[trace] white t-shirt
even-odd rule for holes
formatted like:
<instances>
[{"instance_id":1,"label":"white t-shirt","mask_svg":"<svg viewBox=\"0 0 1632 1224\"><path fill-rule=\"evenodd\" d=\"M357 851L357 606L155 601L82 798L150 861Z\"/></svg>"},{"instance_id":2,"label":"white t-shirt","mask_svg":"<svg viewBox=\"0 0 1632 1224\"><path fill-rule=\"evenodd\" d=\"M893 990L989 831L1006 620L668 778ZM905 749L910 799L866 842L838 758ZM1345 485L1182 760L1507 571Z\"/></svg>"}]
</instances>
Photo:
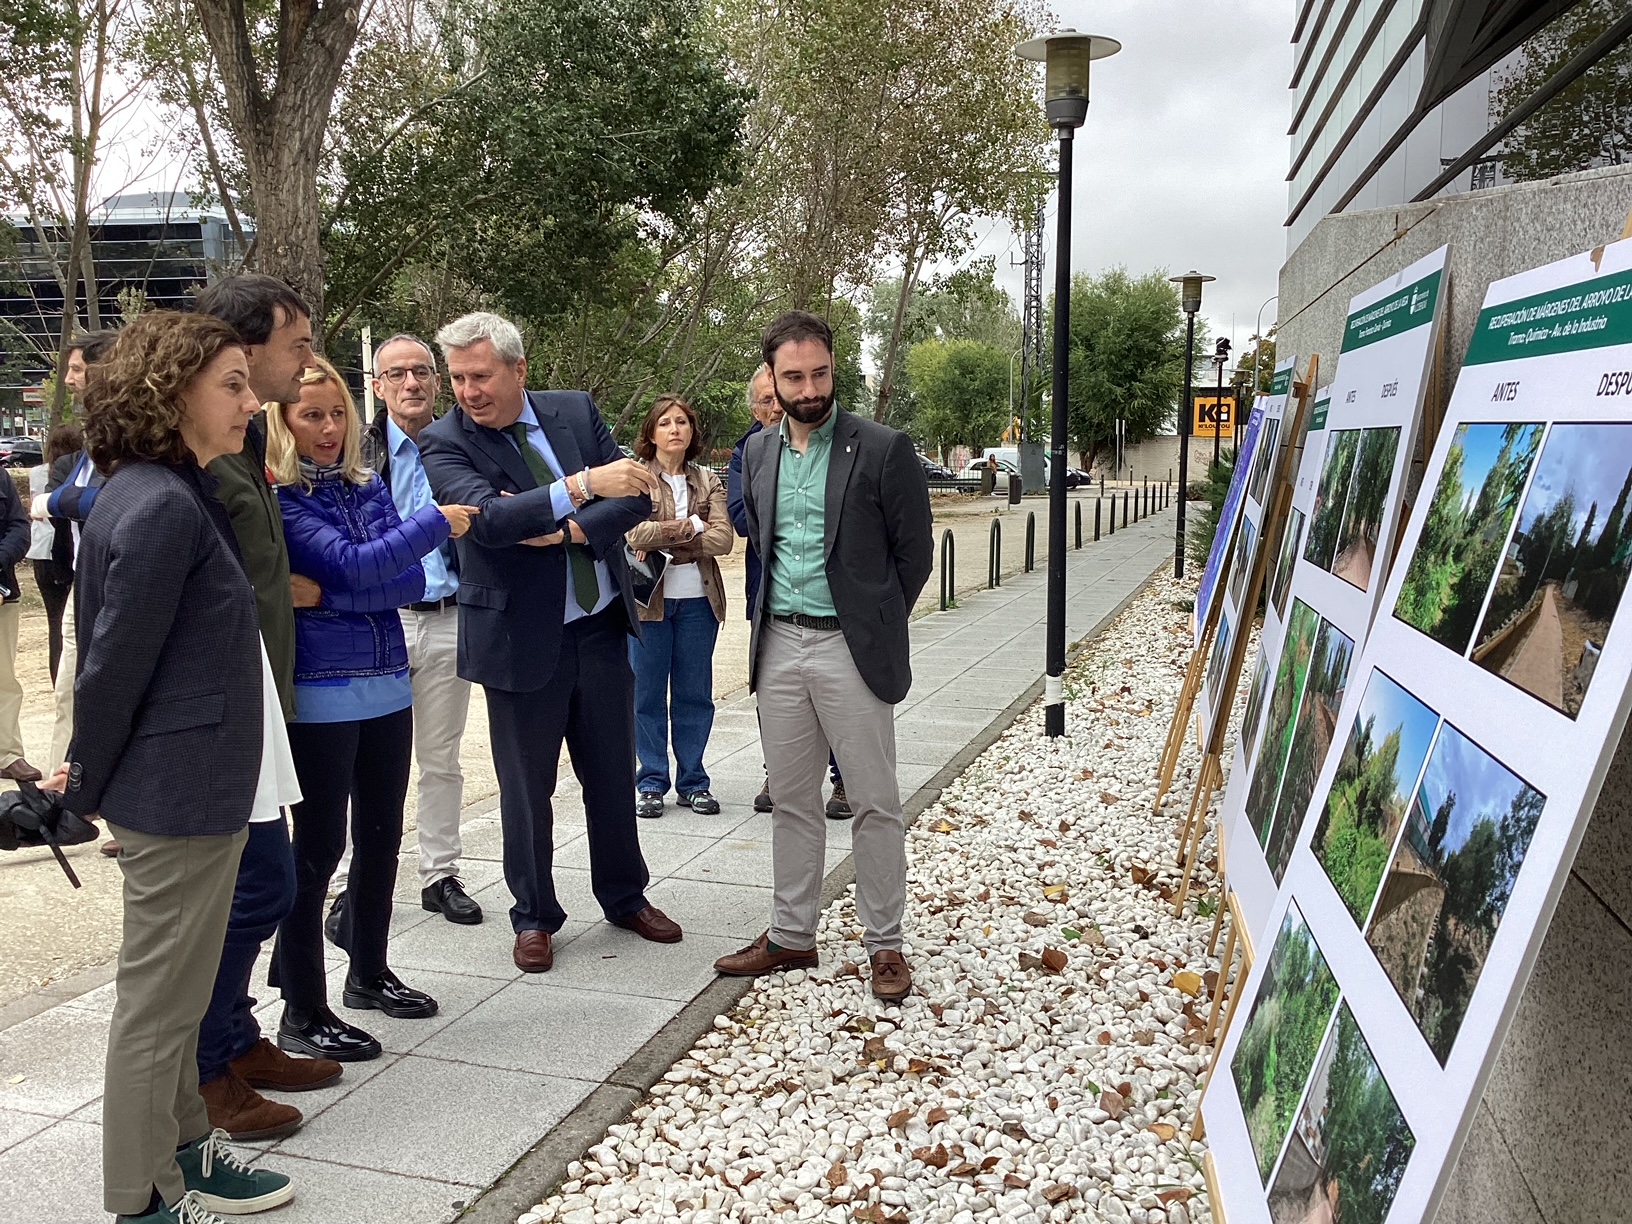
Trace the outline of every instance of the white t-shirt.
<instances>
[{"instance_id":1,"label":"white t-shirt","mask_svg":"<svg viewBox=\"0 0 1632 1224\"><path fill-rule=\"evenodd\" d=\"M664 573L663 594L664 599L703 598L705 594L701 574L696 563L670 564ZM700 518L690 513L688 482L683 472L677 475L664 474L663 478L672 490L675 506L676 520L690 518L699 536L707 527Z\"/></svg>"},{"instance_id":2,"label":"white t-shirt","mask_svg":"<svg viewBox=\"0 0 1632 1224\"><path fill-rule=\"evenodd\" d=\"M261 645L263 713L263 739L260 771L250 819L251 824L283 819L283 808L299 803L302 798L283 715L263 639Z\"/></svg>"}]
</instances>

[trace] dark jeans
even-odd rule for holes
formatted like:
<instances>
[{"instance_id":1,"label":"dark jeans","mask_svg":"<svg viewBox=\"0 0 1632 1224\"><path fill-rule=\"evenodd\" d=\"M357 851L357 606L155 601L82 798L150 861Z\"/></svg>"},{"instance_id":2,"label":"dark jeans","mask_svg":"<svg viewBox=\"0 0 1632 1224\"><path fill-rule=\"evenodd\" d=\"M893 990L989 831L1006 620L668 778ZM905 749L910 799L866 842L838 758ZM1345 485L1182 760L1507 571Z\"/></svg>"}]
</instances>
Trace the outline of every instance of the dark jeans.
<instances>
[{"instance_id":1,"label":"dark jeans","mask_svg":"<svg viewBox=\"0 0 1632 1224\"><path fill-rule=\"evenodd\" d=\"M365 982L387 969L387 946L412 748L413 720L411 707L391 714L356 722L289 724L289 736L303 801L294 807L292 848L296 885L294 904L279 929L268 983L279 988L287 1005L305 1011L326 1004L322 927L327 886L344 850L348 801L351 809L352 860L338 942L349 954L352 977Z\"/></svg>"},{"instance_id":2,"label":"dark jeans","mask_svg":"<svg viewBox=\"0 0 1632 1224\"><path fill-rule=\"evenodd\" d=\"M556 670L545 687L528 693L486 688L492 749L500 790L505 880L516 902L510 911L514 931L558 931L566 918L553 885L553 795L564 741L581 787L586 818L592 890L606 917L616 920L631 916L647 906L644 890L650 878L640 848L634 797L633 679L626 646L626 621L616 602L608 610L564 625Z\"/></svg>"},{"instance_id":3,"label":"dark jeans","mask_svg":"<svg viewBox=\"0 0 1632 1224\"><path fill-rule=\"evenodd\" d=\"M64 611L72 588L73 574L71 567L63 566L52 560L34 560L33 565L35 579L47 612L49 665L50 676L55 683L62 651L62 623Z\"/></svg>"},{"instance_id":4,"label":"dark jeans","mask_svg":"<svg viewBox=\"0 0 1632 1224\"><path fill-rule=\"evenodd\" d=\"M249 823L247 838L239 865L222 955L209 1006L200 1026L198 1045L199 1083L206 1084L225 1074L229 1063L252 1050L262 1035L252 1010L257 1001L250 996L251 976L263 942L274 934L295 903L295 872L286 820L276 821Z\"/></svg>"},{"instance_id":5,"label":"dark jeans","mask_svg":"<svg viewBox=\"0 0 1632 1224\"><path fill-rule=\"evenodd\" d=\"M707 597L664 600L664 620L643 622L641 640L630 640L629 655L635 678L636 739L639 763L636 787L639 792L666 793L670 785L668 746L671 726L675 762L678 767L675 789L681 796L708 790L711 782L702 762L716 710L712 698L712 658L720 626Z\"/></svg>"}]
</instances>

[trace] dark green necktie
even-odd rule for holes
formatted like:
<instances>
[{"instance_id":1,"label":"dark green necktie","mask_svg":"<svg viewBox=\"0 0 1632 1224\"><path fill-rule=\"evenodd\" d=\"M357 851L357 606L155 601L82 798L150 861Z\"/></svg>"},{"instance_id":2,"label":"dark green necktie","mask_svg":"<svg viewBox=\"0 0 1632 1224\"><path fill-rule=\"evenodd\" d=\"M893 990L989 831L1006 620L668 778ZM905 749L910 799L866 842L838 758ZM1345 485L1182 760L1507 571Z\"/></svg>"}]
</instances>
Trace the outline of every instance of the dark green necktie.
<instances>
[{"instance_id":1,"label":"dark green necktie","mask_svg":"<svg viewBox=\"0 0 1632 1224\"><path fill-rule=\"evenodd\" d=\"M593 552L586 546L570 542L570 531L565 544L576 602L585 613L593 612L600 596ZM557 479L542 456L528 441L526 423L517 421L506 429L516 441L527 466L540 489L548 489Z\"/></svg>"}]
</instances>

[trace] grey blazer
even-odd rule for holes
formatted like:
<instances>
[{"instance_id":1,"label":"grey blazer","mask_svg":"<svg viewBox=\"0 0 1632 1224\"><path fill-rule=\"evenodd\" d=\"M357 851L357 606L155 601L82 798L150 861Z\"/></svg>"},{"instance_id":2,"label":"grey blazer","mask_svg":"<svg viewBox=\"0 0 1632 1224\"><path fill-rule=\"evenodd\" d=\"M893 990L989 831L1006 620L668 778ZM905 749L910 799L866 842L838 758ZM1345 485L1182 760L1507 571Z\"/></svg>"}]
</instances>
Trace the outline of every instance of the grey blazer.
<instances>
[{"instance_id":1,"label":"grey blazer","mask_svg":"<svg viewBox=\"0 0 1632 1224\"><path fill-rule=\"evenodd\" d=\"M859 673L880 701L899 703L911 687L908 616L933 568L932 518L925 475L907 435L838 407L825 493L825 570L840 627ZM753 604L750 651L750 688L756 686L758 655L774 557L774 530L782 436L780 429L764 429L747 440L743 462L743 487L750 539L766 570Z\"/></svg>"}]
</instances>

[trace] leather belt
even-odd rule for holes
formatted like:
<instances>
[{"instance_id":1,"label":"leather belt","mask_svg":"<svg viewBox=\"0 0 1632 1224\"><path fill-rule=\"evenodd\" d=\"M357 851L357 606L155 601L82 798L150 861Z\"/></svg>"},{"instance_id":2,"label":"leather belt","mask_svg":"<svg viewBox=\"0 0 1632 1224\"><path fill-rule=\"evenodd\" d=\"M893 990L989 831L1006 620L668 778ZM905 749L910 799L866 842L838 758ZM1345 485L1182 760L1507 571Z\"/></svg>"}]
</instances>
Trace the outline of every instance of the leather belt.
<instances>
[{"instance_id":1,"label":"leather belt","mask_svg":"<svg viewBox=\"0 0 1632 1224\"><path fill-rule=\"evenodd\" d=\"M837 630L841 628L838 616L814 616L796 613L789 615L773 614L773 619L777 621L792 624L801 628L815 630Z\"/></svg>"},{"instance_id":2,"label":"leather belt","mask_svg":"<svg viewBox=\"0 0 1632 1224\"><path fill-rule=\"evenodd\" d=\"M439 600L415 602L408 605L409 610L417 613L434 612L455 608L459 605L456 593Z\"/></svg>"}]
</instances>

